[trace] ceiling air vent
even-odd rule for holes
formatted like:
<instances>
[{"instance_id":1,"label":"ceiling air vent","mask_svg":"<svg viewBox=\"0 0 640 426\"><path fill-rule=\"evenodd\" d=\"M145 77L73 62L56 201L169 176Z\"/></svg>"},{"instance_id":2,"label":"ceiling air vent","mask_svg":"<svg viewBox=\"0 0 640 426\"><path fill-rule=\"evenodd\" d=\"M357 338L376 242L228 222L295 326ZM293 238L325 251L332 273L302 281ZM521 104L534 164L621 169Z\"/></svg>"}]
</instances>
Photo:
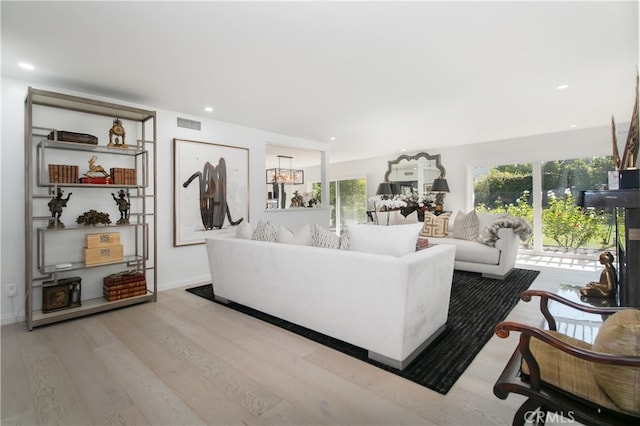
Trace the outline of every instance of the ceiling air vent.
<instances>
[{"instance_id":1,"label":"ceiling air vent","mask_svg":"<svg viewBox=\"0 0 640 426\"><path fill-rule=\"evenodd\" d=\"M177 120L177 127L200 131L201 129L201 122L178 117Z\"/></svg>"}]
</instances>

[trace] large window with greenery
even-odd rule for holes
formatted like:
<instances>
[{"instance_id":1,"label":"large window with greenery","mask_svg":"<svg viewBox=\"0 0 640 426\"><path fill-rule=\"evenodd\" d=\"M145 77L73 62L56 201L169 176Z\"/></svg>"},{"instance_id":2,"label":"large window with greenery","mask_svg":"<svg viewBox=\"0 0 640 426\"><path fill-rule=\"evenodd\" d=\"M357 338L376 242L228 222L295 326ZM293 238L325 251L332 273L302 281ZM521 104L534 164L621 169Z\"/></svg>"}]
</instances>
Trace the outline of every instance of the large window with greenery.
<instances>
[{"instance_id":1,"label":"large window with greenery","mask_svg":"<svg viewBox=\"0 0 640 426\"><path fill-rule=\"evenodd\" d=\"M339 233L350 223L366 222L366 180L362 178L350 179L330 181L329 186L329 203L331 207L331 220L330 225L331 229Z\"/></svg>"},{"instance_id":2,"label":"large window with greenery","mask_svg":"<svg viewBox=\"0 0 640 426\"><path fill-rule=\"evenodd\" d=\"M506 165L474 169L474 205L478 211L505 211L512 215L522 217L534 226L532 236L525 244L525 248L546 252L582 254L591 254L604 249L611 248L613 244L614 223L611 214L605 211L581 207L580 196L582 191L592 189L601 189L607 186L607 172L615 169L612 157L595 157L589 158ZM539 185L540 192L533 191L535 184ZM534 176L539 176L539 182L534 182Z\"/></svg>"}]
</instances>

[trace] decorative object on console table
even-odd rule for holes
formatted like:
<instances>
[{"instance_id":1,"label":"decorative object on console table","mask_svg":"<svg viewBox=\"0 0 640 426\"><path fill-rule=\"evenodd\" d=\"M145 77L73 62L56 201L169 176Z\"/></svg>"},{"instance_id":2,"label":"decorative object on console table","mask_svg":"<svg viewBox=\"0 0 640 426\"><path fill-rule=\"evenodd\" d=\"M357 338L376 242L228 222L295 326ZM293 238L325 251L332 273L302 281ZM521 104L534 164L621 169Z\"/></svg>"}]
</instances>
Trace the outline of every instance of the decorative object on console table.
<instances>
[{"instance_id":1,"label":"decorative object on console table","mask_svg":"<svg viewBox=\"0 0 640 426\"><path fill-rule=\"evenodd\" d=\"M133 270L112 274L105 277L103 281L103 296L108 301L112 301L124 299L136 296L144 295L147 291L145 275L141 272Z\"/></svg>"},{"instance_id":2,"label":"decorative object on console table","mask_svg":"<svg viewBox=\"0 0 640 426\"><path fill-rule=\"evenodd\" d=\"M44 281L42 292L42 312L46 313L68 308L81 306L81 277L71 277L52 281Z\"/></svg>"},{"instance_id":3,"label":"decorative object on console table","mask_svg":"<svg viewBox=\"0 0 640 426\"><path fill-rule=\"evenodd\" d=\"M437 193L435 203L435 209L437 212L443 210L443 204L446 193L450 192L446 179L442 177L435 179L432 185L432 191Z\"/></svg>"},{"instance_id":4,"label":"decorative object on console table","mask_svg":"<svg viewBox=\"0 0 640 426\"><path fill-rule=\"evenodd\" d=\"M96 145L98 144L98 138L95 136L89 134L77 133L65 131L51 131L47 138L49 140L87 144Z\"/></svg>"}]
</instances>

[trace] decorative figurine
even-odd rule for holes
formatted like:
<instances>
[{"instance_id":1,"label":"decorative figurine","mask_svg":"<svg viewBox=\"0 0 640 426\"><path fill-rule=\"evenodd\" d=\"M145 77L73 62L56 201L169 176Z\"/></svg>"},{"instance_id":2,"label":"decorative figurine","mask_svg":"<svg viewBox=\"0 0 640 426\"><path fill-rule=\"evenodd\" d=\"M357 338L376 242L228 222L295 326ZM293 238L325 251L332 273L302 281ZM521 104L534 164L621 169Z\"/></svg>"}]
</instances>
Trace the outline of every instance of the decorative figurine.
<instances>
[{"instance_id":1,"label":"decorative figurine","mask_svg":"<svg viewBox=\"0 0 640 426\"><path fill-rule=\"evenodd\" d=\"M118 198L116 198L115 194L111 193L114 200L118 206L120 214L120 219L115 223L119 225L129 224L129 211L130 207L129 194L122 189L118 193Z\"/></svg>"},{"instance_id":2,"label":"decorative figurine","mask_svg":"<svg viewBox=\"0 0 640 426\"><path fill-rule=\"evenodd\" d=\"M112 128L109 131L109 140L108 147L113 147L126 149L128 147L125 143L125 132L124 128L120 119L114 119ZM120 142L120 136L123 139Z\"/></svg>"},{"instance_id":3,"label":"decorative figurine","mask_svg":"<svg viewBox=\"0 0 640 426\"><path fill-rule=\"evenodd\" d=\"M604 298L614 298L616 293L617 277L615 268L613 265L614 256L608 250L600 254L599 259L601 264L605 266L605 268L601 273L599 282L591 282L584 287L580 289L580 294L584 296L588 296Z\"/></svg>"},{"instance_id":4,"label":"decorative figurine","mask_svg":"<svg viewBox=\"0 0 640 426\"><path fill-rule=\"evenodd\" d=\"M65 228L65 224L60 221L60 217L64 207L66 207L72 193L69 193L66 198L62 198L63 192L62 188L58 188L56 196L52 197L48 204L50 211L52 215L52 219L49 220L48 229L59 228Z\"/></svg>"},{"instance_id":5,"label":"decorative figurine","mask_svg":"<svg viewBox=\"0 0 640 426\"><path fill-rule=\"evenodd\" d=\"M291 200L290 207L290 208L295 207L303 207L303 198L296 189Z\"/></svg>"},{"instance_id":6,"label":"decorative figurine","mask_svg":"<svg viewBox=\"0 0 640 426\"><path fill-rule=\"evenodd\" d=\"M98 211L91 209L77 217L76 222L78 224L82 224L86 226L94 226L98 224L110 225L111 221L108 213Z\"/></svg>"},{"instance_id":7,"label":"decorative figurine","mask_svg":"<svg viewBox=\"0 0 640 426\"><path fill-rule=\"evenodd\" d=\"M95 174L100 174L105 177L108 177L109 175L101 165L96 165L95 163L97 159L97 156L93 155L89 161L88 159L89 166L89 170L83 174L84 176L89 177L94 177Z\"/></svg>"}]
</instances>

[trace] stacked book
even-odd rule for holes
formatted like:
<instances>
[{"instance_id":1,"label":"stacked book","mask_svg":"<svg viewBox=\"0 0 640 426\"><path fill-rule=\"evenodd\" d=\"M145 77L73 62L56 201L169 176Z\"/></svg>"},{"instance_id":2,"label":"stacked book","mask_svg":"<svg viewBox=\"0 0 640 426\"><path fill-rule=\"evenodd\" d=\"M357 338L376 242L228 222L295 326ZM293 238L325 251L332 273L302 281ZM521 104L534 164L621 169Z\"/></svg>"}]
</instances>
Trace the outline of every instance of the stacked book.
<instances>
[{"instance_id":1,"label":"stacked book","mask_svg":"<svg viewBox=\"0 0 640 426\"><path fill-rule=\"evenodd\" d=\"M114 184L117 185L137 185L136 170L131 168L110 168L110 175Z\"/></svg>"},{"instance_id":2,"label":"stacked book","mask_svg":"<svg viewBox=\"0 0 640 426\"><path fill-rule=\"evenodd\" d=\"M145 276L143 273L134 271L119 272L121 273L112 274L104 278L103 287L103 296L109 302L128 298L136 296L145 295L147 291Z\"/></svg>"},{"instance_id":3,"label":"stacked book","mask_svg":"<svg viewBox=\"0 0 640 426\"><path fill-rule=\"evenodd\" d=\"M48 167L49 175L49 179L50 183L78 183L79 171L79 167L73 165L49 164Z\"/></svg>"}]
</instances>

